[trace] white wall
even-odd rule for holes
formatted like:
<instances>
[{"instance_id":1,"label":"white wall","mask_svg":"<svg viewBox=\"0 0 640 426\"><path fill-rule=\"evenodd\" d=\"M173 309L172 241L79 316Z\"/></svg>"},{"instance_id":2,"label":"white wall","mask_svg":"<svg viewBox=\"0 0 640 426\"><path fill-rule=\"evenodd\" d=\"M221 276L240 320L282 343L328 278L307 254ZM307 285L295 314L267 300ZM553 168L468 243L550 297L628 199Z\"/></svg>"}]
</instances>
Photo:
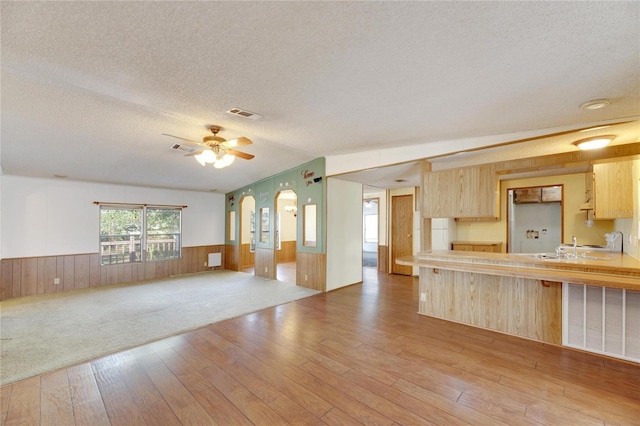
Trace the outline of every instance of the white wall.
<instances>
[{"instance_id":1,"label":"white wall","mask_svg":"<svg viewBox=\"0 0 640 426\"><path fill-rule=\"evenodd\" d=\"M327 271L326 291L332 290L362 281L362 249L363 231L362 200L363 190L361 184L331 178L327 180Z\"/></svg>"},{"instance_id":2,"label":"white wall","mask_svg":"<svg viewBox=\"0 0 640 426\"><path fill-rule=\"evenodd\" d=\"M204 245L224 244L224 195L209 193L81 182L56 179L33 178L4 175L1 182L1 245L4 258L27 257L91 253L98 253L99 235L99 207L93 201L178 205L186 205L182 218L182 243L184 247Z\"/></svg>"}]
</instances>

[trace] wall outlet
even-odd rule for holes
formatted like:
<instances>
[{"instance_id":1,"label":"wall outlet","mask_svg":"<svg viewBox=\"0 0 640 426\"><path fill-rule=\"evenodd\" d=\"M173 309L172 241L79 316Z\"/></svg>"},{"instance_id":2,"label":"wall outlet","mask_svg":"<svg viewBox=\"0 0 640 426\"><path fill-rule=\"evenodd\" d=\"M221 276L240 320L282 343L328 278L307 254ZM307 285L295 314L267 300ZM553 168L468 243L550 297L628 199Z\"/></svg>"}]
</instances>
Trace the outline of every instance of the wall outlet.
<instances>
[{"instance_id":1,"label":"wall outlet","mask_svg":"<svg viewBox=\"0 0 640 426\"><path fill-rule=\"evenodd\" d=\"M53 284L55 285L59 285L60 283L60 278L54 278Z\"/></svg>"},{"instance_id":2,"label":"wall outlet","mask_svg":"<svg viewBox=\"0 0 640 426\"><path fill-rule=\"evenodd\" d=\"M265 273L268 273L268 267L265 267L264 270Z\"/></svg>"},{"instance_id":3,"label":"wall outlet","mask_svg":"<svg viewBox=\"0 0 640 426\"><path fill-rule=\"evenodd\" d=\"M420 293L420 301L422 302L426 302L426 293Z\"/></svg>"},{"instance_id":4,"label":"wall outlet","mask_svg":"<svg viewBox=\"0 0 640 426\"><path fill-rule=\"evenodd\" d=\"M305 281L308 281L308 276L306 273L304 277Z\"/></svg>"},{"instance_id":5,"label":"wall outlet","mask_svg":"<svg viewBox=\"0 0 640 426\"><path fill-rule=\"evenodd\" d=\"M203 266L206 266L204 267L208 266L207 261L206 263L205 261Z\"/></svg>"}]
</instances>

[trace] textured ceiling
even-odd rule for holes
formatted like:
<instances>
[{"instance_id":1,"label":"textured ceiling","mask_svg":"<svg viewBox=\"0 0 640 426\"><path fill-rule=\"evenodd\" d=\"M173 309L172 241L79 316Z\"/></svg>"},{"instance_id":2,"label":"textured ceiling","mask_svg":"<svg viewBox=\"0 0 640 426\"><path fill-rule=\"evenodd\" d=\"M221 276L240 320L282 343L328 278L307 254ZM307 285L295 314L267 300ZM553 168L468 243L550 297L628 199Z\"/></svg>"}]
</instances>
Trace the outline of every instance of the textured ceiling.
<instances>
[{"instance_id":1,"label":"textured ceiling","mask_svg":"<svg viewBox=\"0 0 640 426\"><path fill-rule=\"evenodd\" d=\"M430 156L429 145L437 143L458 152L460 141L500 134L501 141L525 131L550 133L557 129L640 116L640 2L19 2L1 1L1 165L3 174L48 177L65 174L69 179L208 191L227 192L318 157L411 146L425 146L422 158ZM249 137L255 143L241 149L257 157L250 161L239 159L225 170L204 167L168 148L177 140L160 135L164 132L200 141L211 124L223 127L222 138ZM374 186L392 186L399 175L388 172L362 174ZM589 99L612 98L610 107L594 111L580 110L579 105ZM236 106L265 116L259 120L249 120L225 113ZM631 142L638 141L637 122L628 137ZM415 173L415 167L401 166L400 174Z\"/></svg>"}]
</instances>

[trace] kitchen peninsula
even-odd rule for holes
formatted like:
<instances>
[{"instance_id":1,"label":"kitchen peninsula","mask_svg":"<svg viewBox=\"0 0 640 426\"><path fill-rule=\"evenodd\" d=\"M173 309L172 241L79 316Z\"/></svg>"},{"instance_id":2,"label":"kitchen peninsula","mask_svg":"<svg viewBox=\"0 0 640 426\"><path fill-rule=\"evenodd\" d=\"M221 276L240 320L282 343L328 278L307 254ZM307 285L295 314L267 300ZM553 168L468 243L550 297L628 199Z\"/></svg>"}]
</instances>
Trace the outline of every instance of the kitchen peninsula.
<instances>
[{"instance_id":1,"label":"kitchen peninsula","mask_svg":"<svg viewBox=\"0 0 640 426\"><path fill-rule=\"evenodd\" d=\"M640 362L640 260L622 253L599 253L591 259L581 257L559 260L538 258L534 255L459 251L425 251L417 255L396 259L399 264L420 267L419 288L420 297L418 313L502 332L551 344L570 346Z\"/></svg>"}]
</instances>

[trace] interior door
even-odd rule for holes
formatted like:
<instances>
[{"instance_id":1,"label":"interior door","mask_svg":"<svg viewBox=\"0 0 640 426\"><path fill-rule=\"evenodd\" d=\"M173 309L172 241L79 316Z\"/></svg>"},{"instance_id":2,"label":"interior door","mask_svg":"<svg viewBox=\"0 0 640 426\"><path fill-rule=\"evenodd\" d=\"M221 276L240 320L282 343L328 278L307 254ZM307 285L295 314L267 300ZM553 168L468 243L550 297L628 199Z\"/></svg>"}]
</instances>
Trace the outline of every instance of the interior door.
<instances>
[{"instance_id":1,"label":"interior door","mask_svg":"<svg viewBox=\"0 0 640 426\"><path fill-rule=\"evenodd\" d=\"M392 266L391 270L393 274L408 275L412 275L413 270L411 266L397 265L395 260L400 257L413 255L413 195L403 195L401 196L392 196L392 227L391 248Z\"/></svg>"}]
</instances>

